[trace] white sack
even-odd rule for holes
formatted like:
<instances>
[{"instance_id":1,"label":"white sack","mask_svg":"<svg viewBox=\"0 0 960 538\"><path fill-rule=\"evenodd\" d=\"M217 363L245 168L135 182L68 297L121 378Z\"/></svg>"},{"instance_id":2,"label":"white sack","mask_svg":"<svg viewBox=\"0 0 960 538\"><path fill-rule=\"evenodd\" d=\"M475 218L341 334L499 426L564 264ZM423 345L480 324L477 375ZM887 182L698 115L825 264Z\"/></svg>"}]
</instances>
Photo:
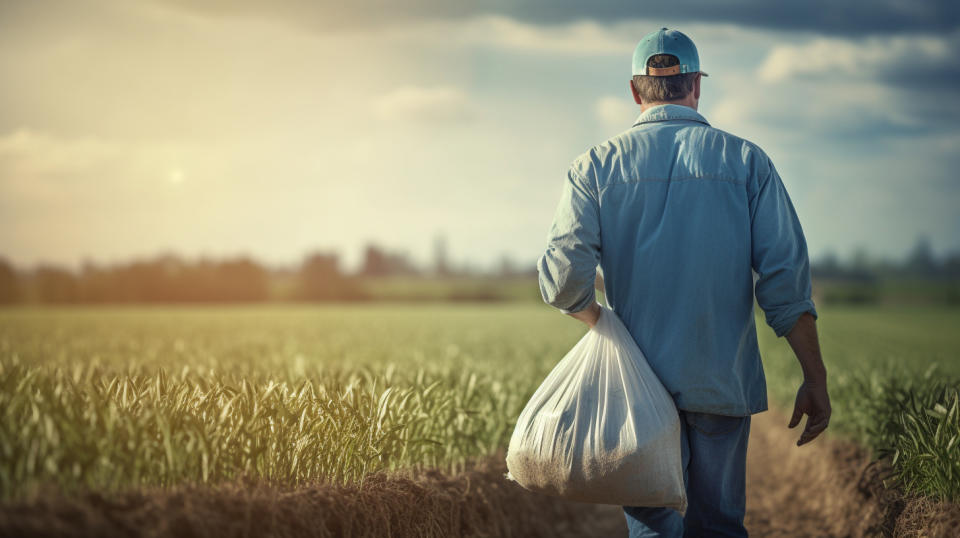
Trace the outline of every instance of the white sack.
<instances>
[{"instance_id":1,"label":"white sack","mask_svg":"<svg viewBox=\"0 0 960 538\"><path fill-rule=\"evenodd\" d=\"M680 422L674 402L648 364L643 354L621 321L611 309L601 305L602 311L597 324L567 354L551 372L522 411L510 441L507 456L508 477L531 491L582 502L630 506L669 507L685 513L686 498L682 475Z\"/></svg>"}]
</instances>

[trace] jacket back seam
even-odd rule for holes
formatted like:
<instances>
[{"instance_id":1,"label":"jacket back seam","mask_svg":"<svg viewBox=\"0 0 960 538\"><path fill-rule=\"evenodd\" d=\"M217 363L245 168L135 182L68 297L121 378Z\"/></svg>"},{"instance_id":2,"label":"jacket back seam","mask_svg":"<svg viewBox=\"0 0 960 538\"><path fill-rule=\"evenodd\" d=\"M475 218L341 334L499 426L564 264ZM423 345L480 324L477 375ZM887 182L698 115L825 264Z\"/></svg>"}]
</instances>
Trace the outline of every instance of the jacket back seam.
<instances>
[{"instance_id":1,"label":"jacket back seam","mask_svg":"<svg viewBox=\"0 0 960 538\"><path fill-rule=\"evenodd\" d=\"M694 176L688 177L662 178L638 178L613 182L607 183L600 188L598 194L601 195L609 188L618 185L622 185L634 183L651 182L664 182L679 181L698 180L726 182L736 184L745 184L746 180L742 179L725 177Z\"/></svg>"}]
</instances>

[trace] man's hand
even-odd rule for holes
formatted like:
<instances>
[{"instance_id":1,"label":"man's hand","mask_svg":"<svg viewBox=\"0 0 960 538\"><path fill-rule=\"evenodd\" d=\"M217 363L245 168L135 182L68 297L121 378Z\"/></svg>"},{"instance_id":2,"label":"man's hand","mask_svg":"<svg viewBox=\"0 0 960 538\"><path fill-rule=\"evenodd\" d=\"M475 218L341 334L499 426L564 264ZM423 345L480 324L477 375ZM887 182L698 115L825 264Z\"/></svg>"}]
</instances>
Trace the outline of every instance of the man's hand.
<instances>
[{"instance_id":1,"label":"man's hand","mask_svg":"<svg viewBox=\"0 0 960 538\"><path fill-rule=\"evenodd\" d=\"M803 373L804 381L797 393L794 411L788 427L793 428L798 424L804 414L809 415L804 431L796 445L800 446L812 440L825 430L829 422L831 410L827 388L827 373L822 360L814 317L811 313L805 312L799 317L794 326L786 336L800 363Z\"/></svg>"},{"instance_id":2,"label":"man's hand","mask_svg":"<svg viewBox=\"0 0 960 538\"><path fill-rule=\"evenodd\" d=\"M799 424L803 415L809 415L804 430L796 445L799 446L805 444L814 439L827 428L831 414L831 407L825 381L821 383L806 381L799 388L796 398L794 411L788 427L793 428Z\"/></svg>"},{"instance_id":3,"label":"man's hand","mask_svg":"<svg viewBox=\"0 0 960 538\"><path fill-rule=\"evenodd\" d=\"M595 326L599 318L601 312L601 308L599 303L594 302L592 305L580 311L567 314L585 323L591 328Z\"/></svg>"}]
</instances>

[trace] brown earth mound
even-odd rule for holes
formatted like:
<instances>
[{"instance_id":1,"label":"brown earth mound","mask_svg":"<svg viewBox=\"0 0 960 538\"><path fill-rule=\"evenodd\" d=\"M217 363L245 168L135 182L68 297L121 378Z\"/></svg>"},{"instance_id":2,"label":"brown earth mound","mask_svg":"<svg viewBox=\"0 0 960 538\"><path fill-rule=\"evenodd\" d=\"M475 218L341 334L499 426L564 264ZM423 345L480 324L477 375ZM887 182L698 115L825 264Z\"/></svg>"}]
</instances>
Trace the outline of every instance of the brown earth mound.
<instances>
[{"instance_id":1,"label":"brown earth mound","mask_svg":"<svg viewBox=\"0 0 960 538\"><path fill-rule=\"evenodd\" d=\"M140 537L273 536L277 537L456 536L626 536L626 527L620 507L566 502L529 493L503 478L505 467L500 456L452 477L433 471L414 478L371 475L362 486L319 486L290 489L244 484L133 492L110 498L94 494L76 497L42 494L24 502L0 504L0 536L101 536ZM748 476L747 527L753 536L825 536L848 537L875 536L960 536L960 505L906 498L881 486L882 465L870 462L866 453L853 444L824 437L800 449L794 445L800 429L787 430L785 416L769 412L754 416L750 441Z\"/></svg>"},{"instance_id":2,"label":"brown earth mound","mask_svg":"<svg viewBox=\"0 0 960 538\"><path fill-rule=\"evenodd\" d=\"M529 493L503 477L505 469L502 458L479 464L476 468L451 477L433 471L413 479L372 474L360 487L322 485L288 490L259 485L232 484L215 487L186 487L150 492L128 493L111 500L96 494L77 497L40 496L24 503L0 505L0 536L125 537L351 537L546 536L625 536L626 528L618 507L565 502Z\"/></svg>"},{"instance_id":3,"label":"brown earth mound","mask_svg":"<svg viewBox=\"0 0 960 538\"><path fill-rule=\"evenodd\" d=\"M755 536L785 537L804 536L854 537L881 536L910 536L951 537L960 536L960 506L949 503L938 503L923 499L910 499L893 490L884 488L882 482L886 469L883 463L872 461L865 450L850 442L824 437L802 447L795 445L802 428L787 429L788 417L776 412L770 411L753 416L748 452L747 501L746 528Z\"/></svg>"}]
</instances>

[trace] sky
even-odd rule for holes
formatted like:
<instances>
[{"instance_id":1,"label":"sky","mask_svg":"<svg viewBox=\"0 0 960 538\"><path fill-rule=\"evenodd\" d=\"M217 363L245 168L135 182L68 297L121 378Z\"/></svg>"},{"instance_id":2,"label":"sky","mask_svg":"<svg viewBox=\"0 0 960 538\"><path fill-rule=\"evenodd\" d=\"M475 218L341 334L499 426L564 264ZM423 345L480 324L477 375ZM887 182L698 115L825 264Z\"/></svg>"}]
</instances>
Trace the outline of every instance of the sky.
<instances>
[{"instance_id":1,"label":"sky","mask_svg":"<svg viewBox=\"0 0 960 538\"><path fill-rule=\"evenodd\" d=\"M346 268L356 265L367 242L406 252L418 263L430 263L436 236L443 235L452 261L490 268L506 255L521 267L533 267L543 248L568 164L592 146L631 127L639 112L627 87L633 47L643 35L664 26L682 30L696 42L705 72L699 110L712 125L760 144L776 165L799 215L813 259L835 252L843 259L859 247L879 257L901 258L921 236L940 254L960 250L960 6L955 2L806 2L788 6L758 0L645 2L382 0L343 2L295 0L260 1L110 0L4 2L0 6L0 254L21 268L49 262L76 267L84 260L110 264L164 252L217 257L249 254L271 265L293 265L313 250L339 252Z\"/></svg>"}]
</instances>

